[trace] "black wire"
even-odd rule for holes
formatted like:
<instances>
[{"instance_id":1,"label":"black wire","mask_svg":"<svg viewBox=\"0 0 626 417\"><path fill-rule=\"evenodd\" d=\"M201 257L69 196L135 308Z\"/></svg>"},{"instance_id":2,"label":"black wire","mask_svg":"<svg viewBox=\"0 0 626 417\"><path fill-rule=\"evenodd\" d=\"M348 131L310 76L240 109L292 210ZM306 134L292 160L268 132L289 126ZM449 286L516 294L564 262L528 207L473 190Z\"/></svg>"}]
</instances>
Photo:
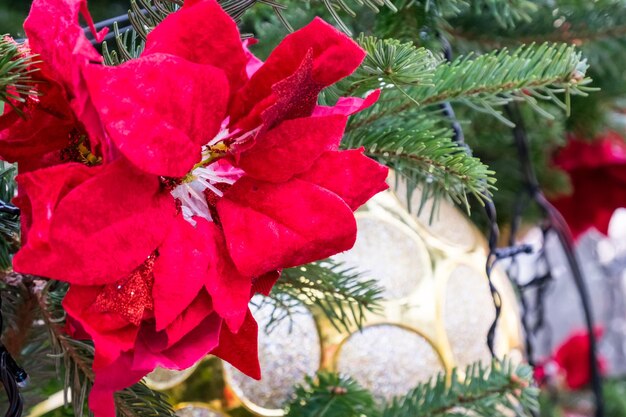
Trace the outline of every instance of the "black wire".
<instances>
[{"instance_id":1,"label":"black wire","mask_svg":"<svg viewBox=\"0 0 626 417\"><path fill-rule=\"evenodd\" d=\"M10 363L12 359L10 355L3 346L0 346L0 380L2 383L9 402L9 406L5 414L5 417L21 417L23 409L23 400L19 391L18 385L14 376L10 369Z\"/></svg>"},{"instance_id":2,"label":"black wire","mask_svg":"<svg viewBox=\"0 0 626 417\"><path fill-rule=\"evenodd\" d=\"M0 213L6 213L12 215L19 215L20 213L20 209L16 207L9 203L5 203L4 201L0 200Z\"/></svg>"},{"instance_id":3,"label":"black wire","mask_svg":"<svg viewBox=\"0 0 626 417\"><path fill-rule=\"evenodd\" d=\"M9 406L4 417L21 417L23 409L23 399L19 391L19 386L25 386L28 378L27 373L21 368L16 363L4 345L0 342L0 381L2 384L8 400ZM1 311L2 307L2 297L0 293L0 333L3 328L3 319Z\"/></svg>"},{"instance_id":4,"label":"black wire","mask_svg":"<svg viewBox=\"0 0 626 417\"><path fill-rule=\"evenodd\" d=\"M595 417L604 417L604 407L602 391L602 379L598 365L597 354L597 343L594 331L594 322L590 302L590 297L583 276L582 272L574 251L573 240L568 226L560 212L546 199L539 186L530 157L528 140L519 108L516 103L508 103L505 108L509 119L514 123L513 134L529 195L538 205L544 213L552 231L556 234L562 246L573 277L576 288L579 294L588 334L590 348L589 355L589 363L591 375L591 384L596 407Z\"/></svg>"},{"instance_id":5,"label":"black wire","mask_svg":"<svg viewBox=\"0 0 626 417\"><path fill-rule=\"evenodd\" d=\"M489 228L488 243L489 251L485 267L490 291L493 302L495 312L495 316L487 335L487 345L493 358L496 358L495 347L495 335L501 312L502 306L500 293L493 283L492 276L493 269L498 260L504 258L503 253L498 250L497 245L500 233L497 223L497 218L496 209L490 196L484 195L483 201L484 201L485 212L489 222ZM471 148L465 143L465 138L462 128L455 115L452 105L448 102L444 102L439 105L442 112L450 122L453 130L453 141L460 146L464 147L467 154L471 156L472 152ZM446 38L439 32L438 37L441 43L444 57L449 63L452 59L452 49L450 44Z\"/></svg>"}]
</instances>

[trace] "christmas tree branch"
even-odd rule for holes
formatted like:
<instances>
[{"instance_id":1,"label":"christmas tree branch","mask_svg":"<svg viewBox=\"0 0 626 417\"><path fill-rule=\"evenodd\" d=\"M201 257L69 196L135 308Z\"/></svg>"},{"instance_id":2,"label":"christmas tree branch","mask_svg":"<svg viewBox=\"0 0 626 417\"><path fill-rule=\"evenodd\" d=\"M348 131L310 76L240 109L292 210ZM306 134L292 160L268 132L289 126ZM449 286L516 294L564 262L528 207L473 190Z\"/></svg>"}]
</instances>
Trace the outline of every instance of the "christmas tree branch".
<instances>
[{"instance_id":1,"label":"christmas tree branch","mask_svg":"<svg viewBox=\"0 0 626 417\"><path fill-rule=\"evenodd\" d=\"M496 417L504 417L509 415L524 416L531 416L533 410L537 410L539 390L532 386L532 368L526 365L514 365L506 361L493 361L489 367L476 363L468 367L462 376L455 369L450 376L443 373L419 385L403 397L397 398L382 406L376 406L371 395L350 378L324 373L318 374L316 381L309 377L304 385L297 388L296 397L287 408L287 416L358 417L364 415L371 417L416 417L465 416L470 415Z\"/></svg>"},{"instance_id":2,"label":"christmas tree branch","mask_svg":"<svg viewBox=\"0 0 626 417\"><path fill-rule=\"evenodd\" d=\"M300 303L304 303L320 310L337 330L350 329L355 326L360 327L367 312L374 312L378 310L382 291L374 280L365 280L354 271L330 260L308 264L301 267L291 268L283 270L281 277L273 289L270 298L273 303L288 315L291 308ZM274 316L269 325L286 316Z\"/></svg>"},{"instance_id":3,"label":"christmas tree branch","mask_svg":"<svg viewBox=\"0 0 626 417\"><path fill-rule=\"evenodd\" d=\"M424 71L428 82L418 82L410 77L411 68L407 65L397 65L397 61L406 60L406 55L398 55L396 61L391 63L379 59L377 76L383 79L392 75L395 82L389 83L391 88L385 90L388 104L367 116L357 115L355 122L351 124L350 130L364 128L383 117L396 115L412 108L417 105L424 107L457 101L471 106L477 110L486 112L509 124L497 108L513 101L525 101L541 112L537 104L538 100L553 102L568 110L569 95L585 95L589 88L585 86L592 80L585 78L586 63L573 46L563 45L546 44L524 46L512 51L505 49L478 56L470 55L437 65L432 74ZM383 46L395 41L387 41L381 42L362 43L371 57L385 56ZM349 82L370 87L373 74L365 75L359 71ZM556 95L563 93L565 97L564 103ZM414 56L419 49L414 47ZM410 79L410 82L402 82L403 79Z\"/></svg>"},{"instance_id":4,"label":"christmas tree branch","mask_svg":"<svg viewBox=\"0 0 626 417\"><path fill-rule=\"evenodd\" d=\"M333 373L320 372L315 379L307 376L304 384L296 387L294 400L287 406L286 417L359 417L364 416L373 417L372 412L377 407L371 394L351 378Z\"/></svg>"},{"instance_id":5,"label":"christmas tree branch","mask_svg":"<svg viewBox=\"0 0 626 417\"><path fill-rule=\"evenodd\" d=\"M502 362L493 361L490 366L485 366L479 363L475 363L467 367L464 375L460 376L455 369L449 379L442 374L425 383L421 384L409 393L406 397L395 400L383 410L382 417L411 417L417 415L425 417L475 415L495 417L504 416L514 413L520 416L530 416L532 410L536 409L538 405L537 400L539 391L532 386L532 368L526 365L514 365L506 360Z\"/></svg>"},{"instance_id":6,"label":"christmas tree branch","mask_svg":"<svg viewBox=\"0 0 626 417\"><path fill-rule=\"evenodd\" d=\"M367 129L350 130L344 139L343 146L347 148L355 148L364 147L367 155L390 167L407 180L407 190L413 190L419 185L424 189L425 193L435 198L447 196L469 208L467 194L473 194L480 202L492 194L494 179L493 172L478 159L469 155L464 147L454 142L452 129L445 126L439 114L423 113L411 114L411 120L395 118L396 124L389 126L385 120L379 120ZM375 107L372 112L377 112Z\"/></svg>"},{"instance_id":7,"label":"christmas tree branch","mask_svg":"<svg viewBox=\"0 0 626 417\"><path fill-rule=\"evenodd\" d=\"M15 102L24 102L28 96L36 94L33 90L35 83L31 75L38 70L31 67L35 56L20 50L20 46L7 35L0 35L0 104L5 103L15 108Z\"/></svg>"}]
</instances>

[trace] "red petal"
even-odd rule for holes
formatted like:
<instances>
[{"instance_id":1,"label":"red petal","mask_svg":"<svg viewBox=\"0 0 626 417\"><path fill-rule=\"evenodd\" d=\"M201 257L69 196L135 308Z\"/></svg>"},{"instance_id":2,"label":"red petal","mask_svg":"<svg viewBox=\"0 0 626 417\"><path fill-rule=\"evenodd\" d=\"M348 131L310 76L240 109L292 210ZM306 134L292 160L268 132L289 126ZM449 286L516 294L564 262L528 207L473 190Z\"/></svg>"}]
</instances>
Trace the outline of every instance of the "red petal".
<instances>
[{"instance_id":1,"label":"red petal","mask_svg":"<svg viewBox=\"0 0 626 417\"><path fill-rule=\"evenodd\" d=\"M92 147L98 148L108 160L110 153L109 145L105 140L100 121L89 96L83 73L85 66L90 62L102 62L102 58L87 38L78 20L80 13L95 32L92 19L88 12L86 0L35 0L24 26L31 50L38 55L43 62L42 67L50 78L62 86L66 96L65 101L70 103L75 115L89 134ZM101 40L108 30L105 29L96 35L96 39Z\"/></svg>"},{"instance_id":2,"label":"red petal","mask_svg":"<svg viewBox=\"0 0 626 417\"><path fill-rule=\"evenodd\" d=\"M226 322L232 331L236 332L243 323L248 307L251 295L252 277L240 274L232 261L226 246L222 230L212 223L211 225L212 236L211 240L215 246L213 250L214 257L206 284L207 289L211 295L215 310Z\"/></svg>"},{"instance_id":3,"label":"red petal","mask_svg":"<svg viewBox=\"0 0 626 417\"><path fill-rule=\"evenodd\" d=\"M167 327L164 332L159 332L165 335L164 344L158 347L159 350L163 350L173 345L179 341L187 334L193 330L197 325L214 312L211 298L206 291L201 289L197 296L185 311L181 314L171 323Z\"/></svg>"},{"instance_id":4,"label":"red petal","mask_svg":"<svg viewBox=\"0 0 626 417\"><path fill-rule=\"evenodd\" d=\"M4 113L0 118L0 158L12 162L20 162L20 172L26 172L24 162L34 161L27 165L33 166L48 153L65 148L69 143L70 132L75 128L76 122L68 101L62 89L57 82L47 76L45 67L42 63L28 67L33 71L33 76L38 83L37 90L43 95L38 98L38 103L30 103L19 106L23 114L21 116L9 106L5 105Z\"/></svg>"},{"instance_id":5,"label":"red petal","mask_svg":"<svg viewBox=\"0 0 626 417\"><path fill-rule=\"evenodd\" d=\"M189 367L205 356L218 345L219 336L222 320L215 314L210 314L198 323L197 323L176 343L169 347L163 349L159 349L160 340L157 333L157 339L153 340L155 333L150 330L146 331L143 328L138 341L133 363L133 369L154 369L157 365L171 369L184 369Z\"/></svg>"},{"instance_id":6,"label":"red petal","mask_svg":"<svg viewBox=\"0 0 626 417\"><path fill-rule=\"evenodd\" d=\"M218 347L212 351L210 353L230 363L242 372L255 379L259 380L261 377L261 372L258 357L258 326L249 310L240 329L236 334L231 332L226 325L223 325L221 330Z\"/></svg>"},{"instance_id":7,"label":"red petal","mask_svg":"<svg viewBox=\"0 0 626 417\"><path fill-rule=\"evenodd\" d=\"M16 178L20 195L13 201L21 208L23 220L22 229L26 233L23 239L24 244L22 248L14 258L14 267L18 272L29 273L21 270L22 266L21 257L29 257L28 252L46 249L50 239L50 229L53 217L52 215L58 204L68 193L98 172L99 168L93 170L84 165L76 163L71 163L58 166L25 174L21 174ZM23 266L28 269L29 265L25 262Z\"/></svg>"},{"instance_id":8,"label":"red petal","mask_svg":"<svg viewBox=\"0 0 626 417\"><path fill-rule=\"evenodd\" d=\"M146 369L137 370L132 368L133 352L127 352L119 357L117 361L103 368L95 370L95 382L90 392L89 401L89 406L95 417L116 417L114 392L130 386L138 382L152 370ZM96 352L96 360L98 355Z\"/></svg>"},{"instance_id":9,"label":"red petal","mask_svg":"<svg viewBox=\"0 0 626 417\"><path fill-rule=\"evenodd\" d=\"M329 190L336 194L348 204L354 211L376 194L389 188L386 182L388 168L365 156L363 148L352 150L327 152L317 159L311 169L297 178L316 184Z\"/></svg>"},{"instance_id":10,"label":"red petal","mask_svg":"<svg viewBox=\"0 0 626 417\"><path fill-rule=\"evenodd\" d=\"M243 48L247 59L246 70L248 77L251 77L264 63L259 59L250 51L248 47L254 45L259 42L255 39L249 38L243 41Z\"/></svg>"},{"instance_id":11,"label":"red petal","mask_svg":"<svg viewBox=\"0 0 626 417\"><path fill-rule=\"evenodd\" d=\"M326 257L351 248L356 238L356 225L351 209L335 194L312 183L297 179L281 184L264 183L244 176L228 190L217 204L217 208L231 256L239 271L245 275L258 276L273 270L299 265Z\"/></svg>"},{"instance_id":12,"label":"red petal","mask_svg":"<svg viewBox=\"0 0 626 417\"><path fill-rule=\"evenodd\" d=\"M253 293L259 293L264 295L268 297L274 285L280 277L282 271L276 270L267 273L257 278L253 282Z\"/></svg>"},{"instance_id":13,"label":"red petal","mask_svg":"<svg viewBox=\"0 0 626 417\"><path fill-rule=\"evenodd\" d=\"M176 57L163 54L152 54L115 67L92 65L87 68L86 77L90 92L109 135L122 154L144 171L158 175L182 178L200 160L201 146L208 142L217 134L224 119L228 97L228 83L222 71L211 66L195 64Z\"/></svg>"},{"instance_id":14,"label":"red petal","mask_svg":"<svg viewBox=\"0 0 626 417\"><path fill-rule=\"evenodd\" d=\"M359 112L373 105L377 101L380 96L380 90L375 90L363 99L356 97L340 97L334 106L316 106L312 115L317 116L340 115L349 116Z\"/></svg>"},{"instance_id":15,"label":"red petal","mask_svg":"<svg viewBox=\"0 0 626 417\"><path fill-rule=\"evenodd\" d=\"M155 264L154 271L155 282L153 287L154 309L157 330L162 330L184 311L196 297L206 281L210 261L215 255L210 241L211 237L210 225L205 219L195 218L197 226L193 226L179 214L172 227L170 233L159 250L159 256Z\"/></svg>"},{"instance_id":16,"label":"red petal","mask_svg":"<svg viewBox=\"0 0 626 417\"><path fill-rule=\"evenodd\" d=\"M365 52L351 39L320 19L316 17L309 25L287 36L271 54L262 67L257 70L240 92L233 106L232 119L236 121L252 112L256 105L255 113L259 114L276 100L267 103L267 98L273 95L279 96L290 90L291 92L314 90L318 92L323 88L336 82L352 73L358 66L365 56ZM278 91L273 91L274 85L283 80L295 74L298 70L306 72L309 68L305 63L307 55L311 58L310 76L299 76ZM300 117L309 115L316 101L310 102L310 96L317 95L312 92L306 95L306 103L302 100L298 100L300 106L307 107L308 115L304 112L292 117ZM260 109L257 104L264 102ZM301 82L294 82L297 78Z\"/></svg>"},{"instance_id":17,"label":"red petal","mask_svg":"<svg viewBox=\"0 0 626 417\"><path fill-rule=\"evenodd\" d=\"M240 154L237 165L245 171L247 175L261 180L273 182L283 182L309 169L323 152L338 149L345 127L347 120L345 116L327 116L302 118L285 121L266 133L258 137L254 145Z\"/></svg>"},{"instance_id":18,"label":"red petal","mask_svg":"<svg viewBox=\"0 0 626 417\"><path fill-rule=\"evenodd\" d=\"M78 20L79 14L83 14L88 22L93 23L87 9L86 0L34 0L29 15L24 23L24 27L31 50L39 56L51 70L55 79L59 80L70 92L78 93L78 87L81 83L80 67L91 61L101 62L102 58L87 38ZM104 36L106 31L99 33Z\"/></svg>"},{"instance_id":19,"label":"red petal","mask_svg":"<svg viewBox=\"0 0 626 417\"><path fill-rule=\"evenodd\" d=\"M175 344L163 352L163 355L170 360L172 365L167 367L174 369L186 369L194 364L212 351L218 344L222 321L220 317L216 314L212 314L208 316L188 334Z\"/></svg>"},{"instance_id":20,"label":"red petal","mask_svg":"<svg viewBox=\"0 0 626 417\"><path fill-rule=\"evenodd\" d=\"M135 344L139 328L132 325L118 314L99 311L93 307L97 297L101 292L103 287L97 286L84 286L72 285L63 300L63 306L69 316L80 324L85 332L89 334L95 345L97 353L97 362L94 362L94 368L105 367L116 361L123 352L132 348Z\"/></svg>"},{"instance_id":21,"label":"red petal","mask_svg":"<svg viewBox=\"0 0 626 417\"><path fill-rule=\"evenodd\" d=\"M55 205L46 188L57 189L69 180L65 178L47 178L54 168L36 171L27 175L32 187L26 190L33 206L33 228L38 232L45 229L34 225L39 222L44 226L49 225L49 240L45 242L46 234L41 235L40 244L36 245L31 232L28 245L19 252L14 259L15 269L23 272L84 285L103 284L113 282L126 276L145 261L163 242L175 217L174 201L167 191L162 190L158 178L146 175L135 169L121 158L112 164L87 170L94 176L74 188Z\"/></svg>"},{"instance_id":22,"label":"red petal","mask_svg":"<svg viewBox=\"0 0 626 417\"><path fill-rule=\"evenodd\" d=\"M166 53L181 57L189 61L200 64L207 64L223 70L229 80L231 94L238 90L247 80L246 69L247 58L243 48L238 29L235 23L214 0L205 0L190 4L187 0L181 10L170 15L151 32L148 36L143 56L156 53Z\"/></svg>"},{"instance_id":23,"label":"red petal","mask_svg":"<svg viewBox=\"0 0 626 417\"><path fill-rule=\"evenodd\" d=\"M0 131L0 157L4 160L11 162L21 162L26 159L31 159L35 157L42 156L49 152L61 149L67 146L69 142L69 134L74 129L74 125L72 121L60 119L36 108L34 111L26 114L26 119L16 116L15 122L11 125L10 129ZM2 118L8 118L16 113L13 113L2 116ZM23 172L21 168L19 172Z\"/></svg>"}]
</instances>

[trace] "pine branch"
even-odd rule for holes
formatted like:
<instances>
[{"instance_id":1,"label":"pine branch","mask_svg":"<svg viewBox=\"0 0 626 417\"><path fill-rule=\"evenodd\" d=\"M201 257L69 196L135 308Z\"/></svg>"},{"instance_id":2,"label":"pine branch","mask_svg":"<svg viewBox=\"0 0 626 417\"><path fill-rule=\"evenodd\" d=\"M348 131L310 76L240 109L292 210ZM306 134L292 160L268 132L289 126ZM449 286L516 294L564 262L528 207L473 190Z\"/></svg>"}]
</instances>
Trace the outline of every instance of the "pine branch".
<instances>
[{"instance_id":1,"label":"pine branch","mask_svg":"<svg viewBox=\"0 0 626 417\"><path fill-rule=\"evenodd\" d=\"M319 372L315 380L307 375L304 385L297 386L295 393L295 399L287 406L286 417L351 417L372 416L372 410L376 410L373 396L366 390L359 386L357 382L348 377L326 372Z\"/></svg>"},{"instance_id":2,"label":"pine branch","mask_svg":"<svg viewBox=\"0 0 626 417\"><path fill-rule=\"evenodd\" d=\"M532 368L526 365L514 365L506 360L502 362L495 361L489 366L484 366L479 363L475 363L467 368L464 376L460 376L455 369L449 379L443 374L421 384L411 391L406 397L394 400L383 410L381 417L412 417L463 416L470 415L496 417L504 417L512 414L520 416L530 416L532 410L536 410L538 406L538 389L532 386Z\"/></svg>"},{"instance_id":3,"label":"pine branch","mask_svg":"<svg viewBox=\"0 0 626 417\"><path fill-rule=\"evenodd\" d=\"M36 95L33 88L36 84L31 75L38 70L31 67L35 56L25 52L14 40L7 35L0 35L0 103L5 103L13 107L19 111L15 106L15 102L24 102L29 95Z\"/></svg>"},{"instance_id":4,"label":"pine branch","mask_svg":"<svg viewBox=\"0 0 626 417\"><path fill-rule=\"evenodd\" d=\"M11 269L11 260L10 255L16 251L19 246L19 217L17 214L2 210L0 213L0 271ZM15 181L16 171L15 167L3 161L0 161L0 205L4 203L10 203L15 194Z\"/></svg>"},{"instance_id":5,"label":"pine branch","mask_svg":"<svg viewBox=\"0 0 626 417\"><path fill-rule=\"evenodd\" d=\"M473 15L487 15L494 18L499 25L504 28L511 28L520 22L525 21L530 21L538 8L535 2L527 0L512 0L508 1L496 0L476 0L471 3Z\"/></svg>"},{"instance_id":6,"label":"pine branch","mask_svg":"<svg viewBox=\"0 0 626 417\"><path fill-rule=\"evenodd\" d=\"M536 2L528 0L475 0L471 1L467 0L422 0L421 2L426 12L446 18L451 18L463 14L469 14L475 16L482 16L492 24L494 20L499 27L506 28L510 28L523 21L529 21L532 17L537 8Z\"/></svg>"},{"instance_id":7,"label":"pine branch","mask_svg":"<svg viewBox=\"0 0 626 417\"><path fill-rule=\"evenodd\" d=\"M490 196L495 184L494 173L478 159L468 154L465 148L453 141L453 130L446 126L439 115L432 113L411 113L409 117L399 117L379 120L365 128L354 129L350 128L342 143L344 148L355 148L364 147L367 155L393 169L407 181L407 189L410 194L418 185L423 189L425 198L432 197L436 199L446 196L469 209L467 194L473 194L479 202ZM361 117L370 117L380 111L378 105L365 112Z\"/></svg>"},{"instance_id":8,"label":"pine branch","mask_svg":"<svg viewBox=\"0 0 626 417\"><path fill-rule=\"evenodd\" d=\"M276 311L285 311L285 314L273 316L270 325L278 320L287 318L295 305L302 303L318 308L328 319L331 324L338 330L350 330L355 326L360 327L367 313L378 311L382 291L374 280L364 280L354 271L330 260L326 260L299 267L283 270L281 277L274 287L270 296L270 302L279 307Z\"/></svg>"},{"instance_id":9,"label":"pine branch","mask_svg":"<svg viewBox=\"0 0 626 417\"><path fill-rule=\"evenodd\" d=\"M622 0L600 0L591 2L575 0L561 0L554 2L538 2L539 7L530 20L519 25L513 30L505 30L489 25L488 19L481 19L470 15L461 17L453 22L449 33L462 43L470 43L464 47L476 50L542 42L552 42L573 44L580 47L595 73L608 74L615 78L619 77L624 64L623 56L626 49L626 3Z\"/></svg>"},{"instance_id":10,"label":"pine branch","mask_svg":"<svg viewBox=\"0 0 626 417\"><path fill-rule=\"evenodd\" d=\"M351 125L351 129L364 127L381 118L409 110L417 104L424 107L454 101L468 105L476 110L491 114L506 124L511 125L497 108L513 101L523 101L547 117L552 117L543 111L538 104L539 101L553 102L568 112L570 95L583 95L592 90L586 86L592 81L584 76L588 66L573 46L546 44L523 46L511 52L506 49L479 56L470 55L458 58L451 62L438 65L433 75L428 74L430 82L418 85L400 84L398 88L384 89L389 105L367 118L361 118L355 123ZM363 46L375 45L367 52L373 56L381 55L380 43L368 43ZM364 82L365 78L360 72L350 81L355 83ZM400 79L411 74L399 73L393 78ZM557 94L564 94L564 101L560 100ZM395 41L385 40L383 44Z\"/></svg>"},{"instance_id":11,"label":"pine branch","mask_svg":"<svg viewBox=\"0 0 626 417\"><path fill-rule=\"evenodd\" d=\"M57 366L60 374L63 378L66 397L72 404L75 417L81 417L85 409L85 400L94 381L94 374L92 368L94 349L92 343L73 339L64 333L62 325L66 316L61 303L67 289L67 285L52 281L39 296L39 301L43 315L44 322L50 333L50 338L53 348L54 356L58 358ZM118 415L125 417L174 417L174 412L164 396L151 390L141 382L117 393L115 399Z\"/></svg>"},{"instance_id":12,"label":"pine branch","mask_svg":"<svg viewBox=\"0 0 626 417\"><path fill-rule=\"evenodd\" d=\"M354 6L351 7L345 0L319 0L326 8L342 31L349 35L353 34L337 11L340 10L352 17L356 17L358 15L354 10ZM364 6L377 13L381 7L385 7L394 13L398 10L394 4L389 0L353 0L359 8Z\"/></svg>"},{"instance_id":13,"label":"pine branch","mask_svg":"<svg viewBox=\"0 0 626 417\"><path fill-rule=\"evenodd\" d=\"M420 384L406 395L381 406L374 403L372 395L362 388L353 380L347 377L326 373L319 373L316 379L308 378L304 384L296 389L294 399L287 408L287 416L310 417L317 416L336 417L415 417L466 416L503 417L514 415L523 417L532 415L532 411L537 409L539 390L532 386L532 368L526 365L514 365L508 361L495 361L489 366L484 366L478 363L469 366L462 377L455 369L449 377L444 372L426 382Z\"/></svg>"}]
</instances>

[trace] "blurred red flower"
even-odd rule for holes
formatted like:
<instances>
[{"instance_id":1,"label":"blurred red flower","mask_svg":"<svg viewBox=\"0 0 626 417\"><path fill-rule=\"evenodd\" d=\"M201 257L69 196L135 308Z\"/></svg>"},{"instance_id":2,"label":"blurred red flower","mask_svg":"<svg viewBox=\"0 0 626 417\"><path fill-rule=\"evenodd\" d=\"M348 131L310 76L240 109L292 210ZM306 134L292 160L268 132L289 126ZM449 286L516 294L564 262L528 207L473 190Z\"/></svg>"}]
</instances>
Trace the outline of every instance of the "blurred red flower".
<instances>
[{"instance_id":1,"label":"blurred red flower","mask_svg":"<svg viewBox=\"0 0 626 417\"><path fill-rule=\"evenodd\" d=\"M594 228L603 233L607 233L610 220L615 210L621 207L626 207L626 140L616 132L609 131L592 141L587 141L571 136L566 147L561 150L554 158L555 165L567 172L571 180L573 191L571 195L553 199L553 203L563 215L576 239L590 228Z\"/></svg>"}]
</instances>

